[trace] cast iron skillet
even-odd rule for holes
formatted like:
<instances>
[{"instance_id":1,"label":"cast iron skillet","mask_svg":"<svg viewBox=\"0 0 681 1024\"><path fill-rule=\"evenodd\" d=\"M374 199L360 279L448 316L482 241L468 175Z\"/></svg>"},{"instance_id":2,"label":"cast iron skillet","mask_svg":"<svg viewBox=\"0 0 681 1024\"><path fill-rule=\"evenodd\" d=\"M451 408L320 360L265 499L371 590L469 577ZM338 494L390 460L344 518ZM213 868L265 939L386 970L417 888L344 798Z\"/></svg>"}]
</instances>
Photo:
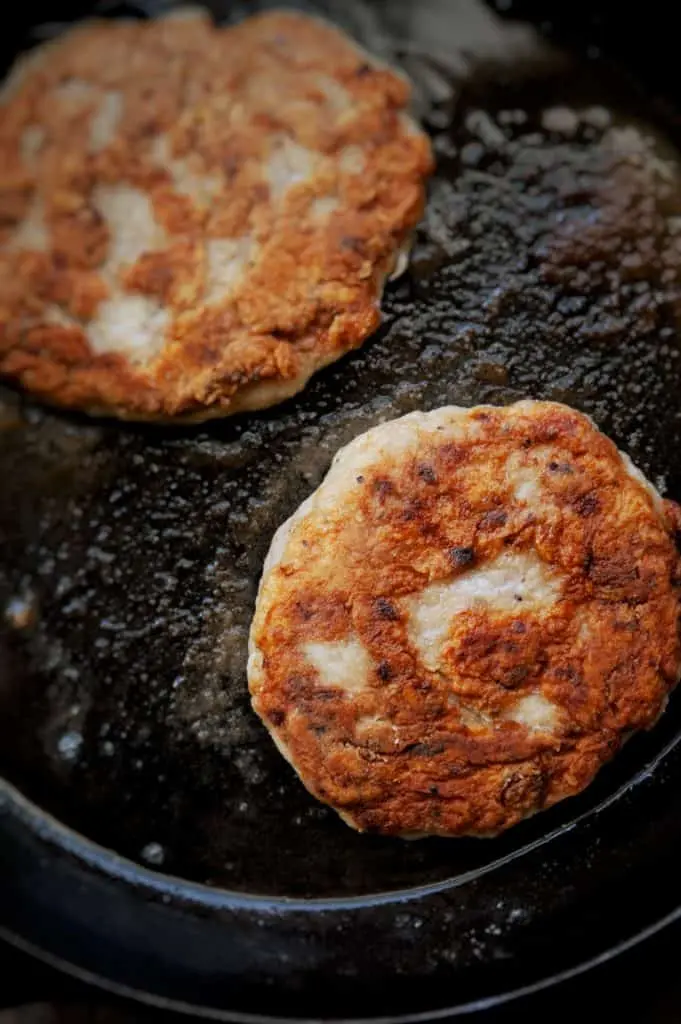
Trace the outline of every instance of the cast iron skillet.
<instances>
[{"instance_id":1,"label":"cast iron skillet","mask_svg":"<svg viewBox=\"0 0 681 1024\"><path fill-rule=\"evenodd\" d=\"M474 1010L581 970L673 919L681 906L681 699L677 696L653 733L633 739L586 793L492 841L399 841L356 835L305 793L249 709L244 674L246 636L259 571L273 531L322 478L335 451L363 428L413 409L530 397L559 399L589 412L669 496L681 499L678 217L681 213L674 111L592 49L585 59L546 47L527 26L503 22L473 0L352 4L315 4L378 53L404 64L416 81L419 109L434 139L439 166L409 274L385 296L385 326L364 349L317 377L305 393L277 410L190 430L124 426L45 411L9 389L0 395L0 772L0 921L2 934L78 975L162 1005L187 1008L220 1019L416 1017ZM638 171L623 186L602 149L609 122L651 137L664 164ZM10 42L12 52L62 28L44 21L82 16L92 9L65 3L22 6L27 32ZM258 5L215 2L215 15L237 17ZM150 1L104 9L110 15L150 13ZM654 60L637 70L658 88L660 65ZM555 106L589 112L578 120L554 111Z\"/></svg>"}]
</instances>

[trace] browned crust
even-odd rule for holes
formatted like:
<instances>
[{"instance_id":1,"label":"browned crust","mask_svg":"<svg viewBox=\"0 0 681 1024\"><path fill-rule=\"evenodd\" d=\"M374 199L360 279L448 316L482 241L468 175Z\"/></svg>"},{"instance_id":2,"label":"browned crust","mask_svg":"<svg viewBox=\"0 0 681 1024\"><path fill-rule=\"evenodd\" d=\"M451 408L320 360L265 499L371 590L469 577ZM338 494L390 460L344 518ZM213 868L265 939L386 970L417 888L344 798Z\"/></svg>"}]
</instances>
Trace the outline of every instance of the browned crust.
<instances>
[{"instance_id":1,"label":"browned crust","mask_svg":"<svg viewBox=\"0 0 681 1024\"><path fill-rule=\"evenodd\" d=\"M410 88L399 75L375 65L332 26L292 13L276 12L255 17L233 28L217 29L204 20L87 24L46 51L5 100L0 129L0 290L0 372L53 403L129 418L201 418L269 405L298 390L314 371L359 345L380 323L378 302L385 277L423 210L425 178L433 162L427 138L404 119ZM172 314L165 349L152 365L136 366L120 353L95 354L88 343L87 324L108 289L99 271L108 249L108 230L91 199L97 184L126 183L150 194L156 217L172 238L165 252L144 254L118 276L124 289L157 298ZM124 113L114 140L99 152L90 153L88 131L95 100L67 118L53 98L56 87L71 79L124 95ZM258 243L260 256L227 300L205 305L205 240L246 236ZM318 174L292 190L276 209L261 170L275 136L287 138L323 156ZM159 134L168 137L174 158L192 157L204 174L219 177L219 193L203 208L175 190L170 173L150 152ZM6 243L38 194L44 201L51 242L47 253L10 249ZM47 132L35 168L22 161L20 143L24 129L37 124ZM334 109L318 85L320 75L342 87L352 99L350 112ZM332 193L340 203L323 227L312 223L311 203ZM360 175L341 168L340 154L348 145L360 147L366 164ZM65 325L47 322L45 309L54 302L73 320Z\"/></svg>"},{"instance_id":2,"label":"browned crust","mask_svg":"<svg viewBox=\"0 0 681 1024\"><path fill-rule=\"evenodd\" d=\"M673 538L679 509L668 501L657 506L644 486L629 475L615 446L582 415L552 403L524 403L508 409L482 407L471 415L479 436L454 442L445 435L422 435L418 454L404 459L383 457L346 488L336 506L305 513L290 534L282 560L264 576L251 639L261 666L249 674L254 706L313 795L335 807L356 828L393 834L493 834L583 789L632 731L654 725L681 670L678 588L681 564ZM505 552L531 550L564 576L561 600L540 614L467 610L454 619L446 677L426 671L410 641L399 599L439 580L450 579ZM341 639L352 633L360 638L375 664L369 687L352 696L323 685L299 648L304 641ZM530 733L523 725L499 719L521 696L538 690L561 710L561 725L553 733ZM509 488L505 468L510 455L540 467L544 499L534 507L517 502ZM497 719L494 729L464 726L454 699ZM368 735L358 729L359 721L380 719Z\"/></svg>"}]
</instances>

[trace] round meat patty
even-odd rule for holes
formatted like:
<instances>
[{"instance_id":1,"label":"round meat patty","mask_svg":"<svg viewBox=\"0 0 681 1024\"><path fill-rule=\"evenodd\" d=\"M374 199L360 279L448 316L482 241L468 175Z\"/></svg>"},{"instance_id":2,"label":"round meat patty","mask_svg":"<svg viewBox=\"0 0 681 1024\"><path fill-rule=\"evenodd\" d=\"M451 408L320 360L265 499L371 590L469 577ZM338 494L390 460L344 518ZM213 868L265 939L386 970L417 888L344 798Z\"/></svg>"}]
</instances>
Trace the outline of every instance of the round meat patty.
<instances>
[{"instance_id":1,"label":"round meat patty","mask_svg":"<svg viewBox=\"0 0 681 1024\"><path fill-rule=\"evenodd\" d=\"M202 419L271 405L299 391L314 371L359 345L378 326L383 282L404 265L409 237L422 212L431 156L428 139L405 114L410 92L406 79L375 61L331 25L294 13L272 12L228 28L216 28L204 14L148 22L91 21L32 53L16 65L0 94L0 372L48 401L94 413L134 419Z\"/></svg>"},{"instance_id":2,"label":"round meat patty","mask_svg":"<svg viewBox=\"0 0 681 1024\"><path fill-rule=\"evenodd\" d=\"M633 731L654 725L681 673L679 561L675 540L678 507L665 500L587 417L559 404L525 401L509 407L447 408L409 415L367 431L338 453L323 484L276 534L265 565L250 636L249 683L255 709L311 793L334 808L354 828L390 834L492 835L584 788Z\"/></svg>"}]
</instances>

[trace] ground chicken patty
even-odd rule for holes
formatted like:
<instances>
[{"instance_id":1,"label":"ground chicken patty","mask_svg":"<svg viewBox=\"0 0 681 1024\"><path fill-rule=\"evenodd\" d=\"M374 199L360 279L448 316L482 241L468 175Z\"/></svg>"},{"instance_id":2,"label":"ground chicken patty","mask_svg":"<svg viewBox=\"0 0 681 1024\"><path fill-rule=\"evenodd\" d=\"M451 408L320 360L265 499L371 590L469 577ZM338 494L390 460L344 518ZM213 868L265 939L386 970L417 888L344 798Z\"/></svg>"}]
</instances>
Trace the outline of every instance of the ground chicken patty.
<instances>
[{"instance_id":1,"label":"ground chicken patty","mask_svg":"<svg viewBox=\"0 0 681 1024\"><path fill-rule=\"evenodd\" d=\"M254 17L232 28L217 28L203 15L146 22L91 22L31 54L16 66L0 94L0 372L46 399L62 405L129 418L205 418L270 405L299 391L313 372L360 344L377 326L383 281L398 265L424 204L424 180L432 165L428 140L405 114L410 90L404 78L374 61L331 25L294 13L274 12Z\"/></svg>"},{"instance_id":2,"label":"ground chicken patty","mask_svg":"<svg viewBox=\"0 0 681 1024\"><path fill-rule=\"evenodd\" d=\"M251 632L249 681L254 707L309 790L357 829L394 834L491 835L583 789L632 731L654 725L679 677L679 558L675 542L677 506L665 501L587 417L559 404L527 401L508 407L447 408L408 415L368 431L339 452L323 484L277 533L266 562Z\"/></svg>"}]
</instances>

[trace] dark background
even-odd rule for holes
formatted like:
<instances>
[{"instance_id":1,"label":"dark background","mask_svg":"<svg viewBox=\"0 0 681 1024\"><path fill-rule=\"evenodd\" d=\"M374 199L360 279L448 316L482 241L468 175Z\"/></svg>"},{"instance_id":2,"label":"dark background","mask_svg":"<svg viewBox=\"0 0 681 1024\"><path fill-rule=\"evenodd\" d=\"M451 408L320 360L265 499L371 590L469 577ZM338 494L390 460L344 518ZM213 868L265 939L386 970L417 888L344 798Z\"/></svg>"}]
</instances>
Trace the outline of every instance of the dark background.
<instances>
[{"instance_id":1,"label":"dark background","mask_svg":"<svg viewBox=\"0 0 681 1024\"><path fill-rule=\"evenodd\" d=\"M594 1020L602 1014L609 1021L621 1020L623 1024L678 1024L681 1020L681 968L678 951L681 945L681 921L605 964L569 981L533 996L514 1001L500 1009L459 1018L482 1024L512 1024L517 1021L545 1021L549 1024ZM147 1009L115 998L57 973L7 946L0 944L0 1008L22 1007L13 1011L0 1009L0 1024L158 1024L161 1020L179 1024L189 1018Z\"/></svg>"}]
</instances>

